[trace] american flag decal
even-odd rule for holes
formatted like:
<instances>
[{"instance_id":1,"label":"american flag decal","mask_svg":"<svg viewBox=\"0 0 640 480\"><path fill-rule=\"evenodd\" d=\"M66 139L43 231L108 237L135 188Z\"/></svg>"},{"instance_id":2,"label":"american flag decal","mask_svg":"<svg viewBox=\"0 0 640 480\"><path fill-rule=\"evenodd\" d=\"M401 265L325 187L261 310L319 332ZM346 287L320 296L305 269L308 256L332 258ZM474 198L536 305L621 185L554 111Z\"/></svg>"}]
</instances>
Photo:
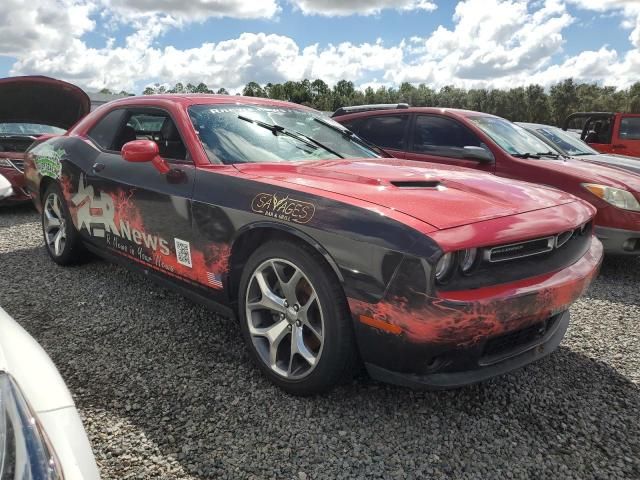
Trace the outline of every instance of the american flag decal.
<instances>
[{"instance_id":1,"label":"american flag decal","mask_svg":"<svg viewBox=\"0 0 640 480\"><path fill-rule=\"evenodd\" d=\"M213 287L218 289L222 289L223 287L222 280L222 276L218 274L216 274L212 272L206 272L207 280L209 284Z\"/></svg>"}]
</instances>

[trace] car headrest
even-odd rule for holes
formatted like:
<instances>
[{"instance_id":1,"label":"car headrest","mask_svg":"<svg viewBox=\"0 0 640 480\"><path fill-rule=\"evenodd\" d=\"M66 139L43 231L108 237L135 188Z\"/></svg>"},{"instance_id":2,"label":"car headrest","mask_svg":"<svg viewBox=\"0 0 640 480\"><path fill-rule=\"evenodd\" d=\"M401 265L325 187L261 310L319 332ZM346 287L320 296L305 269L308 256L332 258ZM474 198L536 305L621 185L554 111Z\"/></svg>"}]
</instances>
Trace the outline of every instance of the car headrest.
<instances>
[{"instance_id":1,"label":"car headrest","mask_svg":"<svg viewBox=\"0 0 640 480\"><path fill-rule=\"evenodd\" d=\"M123 130L119 141L116 146L116 149L119 150L127 143L131 141L137 140L136 130L132 126L126 125Z\"/></svg>"},{"instance_id":2,"label":"car headrest","mask_svg":"<svg viewBox=\"0 0 640 480\"><path fill-rule=\"evenodd\" d=\"M161 135L163 140L168 141L175 141L180 140L180 136L178 131L174 123L171 118L167 117L163 122L161 129Z\"/></svg>"}]
</instances>

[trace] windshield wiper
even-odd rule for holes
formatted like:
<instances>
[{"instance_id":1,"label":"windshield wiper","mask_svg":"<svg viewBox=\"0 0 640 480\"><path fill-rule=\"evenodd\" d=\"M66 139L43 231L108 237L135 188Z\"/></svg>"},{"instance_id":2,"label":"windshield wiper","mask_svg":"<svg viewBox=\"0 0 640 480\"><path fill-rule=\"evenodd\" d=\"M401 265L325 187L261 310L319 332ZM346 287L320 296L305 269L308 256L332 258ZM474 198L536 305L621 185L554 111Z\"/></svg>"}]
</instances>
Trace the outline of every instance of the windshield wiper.
<instances>
[{"instance_id":1,"label":"windshield wiper","mask_svg":"<svg viewBox=\"0 0 640 480\"><path fill-rule=\"evenodd\" d=\"M318 147L340 158L344 158L344 156L338 153L329 147L314 139L300 132L293 130L289 130L279 125L271 124L239 115L238 118L244 121L254 124L271 131L275 135L281 134L297 140L311 147Z\"/></svg>"},{"instance_id":2,"label":"windshield wiper","mask_svg":"<svg viewBox=\"0 0 640 480\"><path fill-rule=\"evenodd\" d=\"M560 157L560 155L559 154L549 151L547 152L537 152L536 155L539 156L549 157L555 159L559 159Z\"/></svg>"},{"instance_id":3,"label":"windshield wiper","mask_svg":"<svg viewBox=\"0 0 640 480\"><path fill-rule=\"evenodd\" d=\"M530 158L536 159L540 159L540 157L538 154L534 154L527 152L526 153L522 153L510 154L513 156L517 158L527 159Z\"/></svg>"},{"instance_id":4,"label":"windshield wiper","mask_svg":"<svg viewBox=\"0 0 640 480\"><path fill-rule=\"evenodd\" d=\"M346 139L353 142L366 147L382 154L387 157L393 157L381 148L365 139L357 135L353 132L345 128L343 129L336 126L318 117L314 117L314 121L315 121L339 133Z\"/></svg>"}]
</instances>

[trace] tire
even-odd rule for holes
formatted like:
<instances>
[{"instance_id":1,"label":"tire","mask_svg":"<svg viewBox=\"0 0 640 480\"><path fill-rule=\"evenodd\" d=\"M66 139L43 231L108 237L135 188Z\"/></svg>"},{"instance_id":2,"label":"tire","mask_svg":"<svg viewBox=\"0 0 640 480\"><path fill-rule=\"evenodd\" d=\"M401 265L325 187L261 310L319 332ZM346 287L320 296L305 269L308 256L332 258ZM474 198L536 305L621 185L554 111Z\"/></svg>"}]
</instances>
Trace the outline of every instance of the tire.
<instances>
[{"instance_id":1,"label":"tire","mask_svg":"<svg viewBox=\"0 0 640 480\"><path fill-rule=\"evenodd\" d=\"M42 217L42 227L46 250L53 261L60 265L66 266L80 263L85 259L84 250L79 234L74 225L62 191L57 183L51 183L47 188L43 198Z\"/></svg>"},{"instance_id":2,"label":"tire","mask_svg":"<svg viewBox=\"0 0 640 480\"><path fill-rule=\"evenodd\" d=\"M270 241L258 248L250 257L244 267L239 286L238 300L241 329L250 354L260 369L272 382L291 394L303 396L321 393L329 390L336 385L352 379L357 356L351 317L343 291L334 273L316 252L302 244L284 240Z\"/></svg>"}]
</instances>

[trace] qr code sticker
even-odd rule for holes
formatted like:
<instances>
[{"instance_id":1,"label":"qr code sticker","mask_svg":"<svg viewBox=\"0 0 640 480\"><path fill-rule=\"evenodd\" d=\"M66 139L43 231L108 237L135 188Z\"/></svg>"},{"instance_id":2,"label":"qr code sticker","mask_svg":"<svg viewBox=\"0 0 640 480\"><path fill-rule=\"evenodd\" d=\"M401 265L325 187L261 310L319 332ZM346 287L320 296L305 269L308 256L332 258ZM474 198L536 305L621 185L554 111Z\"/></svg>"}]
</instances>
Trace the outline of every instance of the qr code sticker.
<instances>
[{"instance_id":1,"label":"qr code sticker","mask_svg":"<svg viewBox=\"0 0 640 480\"><path fill-rule=\"evenodd\" d=\"M192 268L192 264L190 247L190 243L181 239L175 238L175 247L177 260L179 264Z\"/></svg>"}]
</instances>

